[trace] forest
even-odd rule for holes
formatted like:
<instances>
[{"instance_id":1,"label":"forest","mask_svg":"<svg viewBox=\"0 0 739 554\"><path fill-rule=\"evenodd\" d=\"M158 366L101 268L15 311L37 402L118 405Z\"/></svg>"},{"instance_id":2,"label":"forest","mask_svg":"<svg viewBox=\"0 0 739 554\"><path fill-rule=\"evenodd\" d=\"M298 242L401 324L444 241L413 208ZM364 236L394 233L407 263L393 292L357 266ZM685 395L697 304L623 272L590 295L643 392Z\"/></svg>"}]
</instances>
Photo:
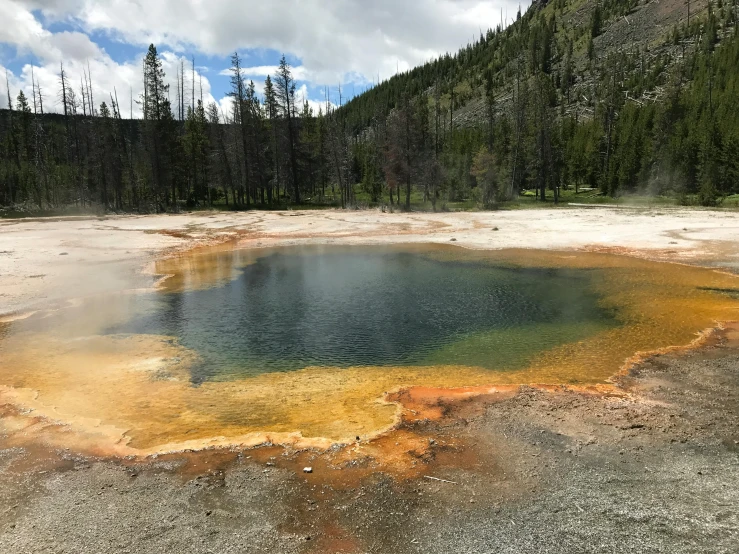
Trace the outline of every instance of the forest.
<instances>
[{"instance_id":1,"label":"forest","mask_svg":"<svg viewBox=\"0 0 739 554\"><path fill-rule=\"evenodd\" d=\"M575 0L539 1L508 26L493 27L465 48L388 79L346 102L328 103L316 113L296 96L296 81L284 56L276 74L267 78L262 96L245 77L238 52L231 57L231 113L223 113L216 104L206 105L178 79L177 91L169 91L156 46L150 45L142 67L141 119L126 118L114 92L106 98L96 98L91 80L73 85L60 65L58 91L9 91L6 109L0 111L0 207L7 212L50 212L70 208L92 211L152 213L214 206L225 209L274 208L294 205L356 207L384 204L404 209L445 209L456 201L488 210L525 196L558 203L563 191L589 191L607 199L632 194L673 196L678 202L715 206L739 191L739 36L737 0L678 5L673 26L656 32L637 44L619 37L619 29L640 24L639 14L650 7L638 0L607 0L583 3ZM49 113L43 108L58 97L61 113Z\"/></svg>"}]
</instances>

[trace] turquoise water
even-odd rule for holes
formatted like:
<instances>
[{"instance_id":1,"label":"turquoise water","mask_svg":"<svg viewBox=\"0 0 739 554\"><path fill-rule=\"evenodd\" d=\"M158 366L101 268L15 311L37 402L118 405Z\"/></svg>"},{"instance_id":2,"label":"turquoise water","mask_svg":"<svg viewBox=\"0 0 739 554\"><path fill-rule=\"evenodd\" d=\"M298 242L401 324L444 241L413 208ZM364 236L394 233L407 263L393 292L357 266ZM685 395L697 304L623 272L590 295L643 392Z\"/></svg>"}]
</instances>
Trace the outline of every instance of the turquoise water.
<instances>
[{"instance_id":1,"label":"turquoise water","mask_svg":"<svg viewBox=\"0 0 739 554\"><path fill-rule=\"evenodd\" d=\"M491 262L466 261L463 251L453 260L433 259L421 253L381 247L273 251L243 268L235 279L207 289L145 295L154 305L125 323L108 327L107 333L140 333L172 336L199 354L200 361L191 369L193 382L318 366L471 365L495 370L519 368L539 351L588 336L616 323L612 314L598 306L598 298L588 290L592 274L587 270L510 268Z\"/></svg>"}]
</instances>

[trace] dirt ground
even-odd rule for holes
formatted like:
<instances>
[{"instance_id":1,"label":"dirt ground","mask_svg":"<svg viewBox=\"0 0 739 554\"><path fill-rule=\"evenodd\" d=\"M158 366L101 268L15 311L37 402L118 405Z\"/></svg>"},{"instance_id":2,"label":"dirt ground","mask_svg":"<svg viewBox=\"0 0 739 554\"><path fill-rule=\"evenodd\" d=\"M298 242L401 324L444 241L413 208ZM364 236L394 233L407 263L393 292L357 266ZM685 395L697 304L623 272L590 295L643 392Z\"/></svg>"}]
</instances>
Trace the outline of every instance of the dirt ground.
<instances>
[{"instance_id":1,"label":"dirt ground","mask_svg":"<svg viewBox=\"0 0 739 554\"><path fill-rule=\"evenodd\" d=\"M180 249L232 239L245 247L323 243L332 244L380 244L413 242L454 243L463 247L483 249L520 248L558 249L588 249L630 253L657 259L685 261L718 260L728 268L739 264L739 219L734 212L664 208L653 209L605 208L573 208L502 211L498 212L393 214L376 211L293 211L282 212L212 213L94 218L60 218L0 220L0 314L17 313L69 299L138 286L150 286L152 280L142 277L141 268L155 257Z\"/></svg>"},{"instance_id":2,"label":"dirt ground","mask_svg":"<svg viewBox=\"0 0 739 554\"><path fill-rule=\"evenodd\" d=\"M509 387L492 392L411 390L399 393L404 410L400 426L385 436L339 449L297 451L272 445L246 450L211 450L154 456L146 459L101 459L39 443L9 444L8 422L20 416L10 404L0 409L0 482L0 552L215 552L355 553L642 552L738 552L739 543L739 327L729 323L698 350L650 357L616 380L614 388L588 389ZM732 268L737 263L739 218L728 212L596 208L453 214L383 214L379 212L292 212L0 221L0 313L8 319L73 298L152 284L152 277L141 271L157 257L198 245L233 239L243 246L312 243L453 242L471 248L533 247L555 249L591 249Z\"/></svg>"}]
</instances>

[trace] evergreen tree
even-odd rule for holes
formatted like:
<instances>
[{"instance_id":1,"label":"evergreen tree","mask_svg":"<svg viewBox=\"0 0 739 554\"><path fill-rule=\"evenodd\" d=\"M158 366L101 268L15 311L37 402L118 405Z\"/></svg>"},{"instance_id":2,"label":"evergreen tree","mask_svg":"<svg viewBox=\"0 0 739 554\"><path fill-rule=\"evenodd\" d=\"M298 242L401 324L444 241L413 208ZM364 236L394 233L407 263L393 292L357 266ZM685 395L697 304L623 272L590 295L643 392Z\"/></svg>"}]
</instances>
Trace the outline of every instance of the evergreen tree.
<instances>
[{"instance_id":1,"label":"evergreen tree","mask_svg":"<svg viewBox=\"0 0 739 554\"><path fill-rule=\"evenodd\" d=\"M279 67L275 76L275 97L282 117L287 124L284 126L289 157L288 174L293 193L293 199L296 203L300 203L300 185L298 181L297 158L297 129L295 123L295 100L296 84L290 66L283 55L280 61Z\"/></svg>"},{"instance_id":2,"label":"evergreen tree","mask_svg":"<svg viewBox=\"0 0 739 554\"><path fill-rule=\"evenodd\" d=\"M182 200L193 206L223 202L236 206L271 204L288 195L294 202L331 200L353 206L355 185L359 184L373 202L386 186L395 204L405 192L405 208L410 209L414 186L433 204L477 198L484 205L515 198L523 189L535 189L540 199L558 199L558 188L599 188L601 194L616 196L627 193L673 194L683 200L715 205L739 189L739 111L735 108L739 90L739 32L735 0L712 3L703 11L692 8L689 23L648 37L648 47L624 47L617 32L636 5L635 0L610 0L572 10L569 0L535 3L508 28L491 29L463 49L387 79L334 110L329 103L316 114L295 96L297 85L284 56L278 72L266 79L263 102L246 79L237 53L232 60L232 111L226 114L193 98L187 111L183 64L178 71L178 117L173 116L161 59L152 44L143 61L143 91L139 99L142 119L124 119L116 94L95 107L89 68L72 77L73 66L59 65L58 114L44 114L44 98L32 67L30 91L7 91L7 109L0 110L0 205L42 210L68 207L137 211L177 210ZM680 16L686 5L661 6ZM495 195L487 184L495 176Z\"/></svg>"},{"instance_id":3,"label":"evergreen tree","mask_svg":"<svg viewBox=\"0 0 739 554\"><path fill-rule=\"evenodd\" d=\"M482 146L473 159L472 165L470 173L476 179L477 189L480 193L480 201L485 208L492 208L497 204L498 196L498 176L494 157L486 146Z\"/></svg>"},{"instance_id":4,"label":"evergreen tree","mask_svg":"<svg viewBox=\"0 0 739 554\"><path fill-rule=\"evenodd\" d=\"M270 141L269 148L269 152L271 159L270 165L272 169L270 193L274 187L278 201L280 197L280 165L281 161L278 137L278 106L276 93L270 76L268 75L265 81L265 86L264 99L267 120L269 128L268 132Z\"/></svg>"},{"instance_id":5,"label":"evergreen tree","mask_svg":"<svg viewBox=\"0 0 739 554\"><path fill-rule=\"evenodd\" d=\"M251 184L250 159L249 152L250 139L249 138L249 116L248 112L249 108L247 101L247 91L238 51L231 56L231 90L229 94L234 103L234 116L235 122L239 127L239 137L241 142L242 182L239 188L239 201L249 207L251 202L249 192Z\"/></svg>"},{"instance_id":6,"label":"evergreen tree","mask_svg":"<svg viewBox=\"0 0 739 554\"><path fill-rule=\"evenodd\" d=\"M162 203L169 205L177 211L177 193L172 175L171 159L172 125L173 117L167 94L169 87L165 82L165 74L155 46L151 44L145 57L143 65L144 91L139 101L142 107L145 130L147 141L146 148L150 156L151 180L153 187L152 195L158 212L163 209ZM171 192L169 186L171 182Z\"/></svg>"}]
</instances>

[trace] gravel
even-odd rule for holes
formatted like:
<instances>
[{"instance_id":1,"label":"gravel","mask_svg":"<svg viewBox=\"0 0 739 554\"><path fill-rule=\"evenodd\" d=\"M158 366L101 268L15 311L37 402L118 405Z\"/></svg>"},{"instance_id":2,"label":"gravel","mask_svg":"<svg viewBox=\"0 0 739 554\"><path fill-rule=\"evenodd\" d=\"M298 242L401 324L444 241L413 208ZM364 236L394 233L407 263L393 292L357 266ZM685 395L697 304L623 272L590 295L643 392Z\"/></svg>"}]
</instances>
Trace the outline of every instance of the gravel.
<instances>
[{"instance_id":1,"label":"gravel","mask_svg":"<svg viewBox=\"0 0 739 554\"><path fill-rule=\"evenodd\" d=\"M34 449L0 445L0 553L227 552L536 553L733 553L739 551L739 356L736 344L724 342L683 356L665 355L648 360L618 383L627 395L595 396L568 391L548 393L524 387L517 396L494 402L475 399L448 406L445 419L406 424L404 430L433 438L432 451L452 436L467 446L442 460L441 455L422 458L432 479L399 477L384 473L369 473L353 484L322 483L315 464L313 475L286 468L279 457L269 465L242 454L223 467L187 472L181 462L159 459L136 465L124 460L94 460L59 451L45 461Z\"/></svg>"}]
</instances>

